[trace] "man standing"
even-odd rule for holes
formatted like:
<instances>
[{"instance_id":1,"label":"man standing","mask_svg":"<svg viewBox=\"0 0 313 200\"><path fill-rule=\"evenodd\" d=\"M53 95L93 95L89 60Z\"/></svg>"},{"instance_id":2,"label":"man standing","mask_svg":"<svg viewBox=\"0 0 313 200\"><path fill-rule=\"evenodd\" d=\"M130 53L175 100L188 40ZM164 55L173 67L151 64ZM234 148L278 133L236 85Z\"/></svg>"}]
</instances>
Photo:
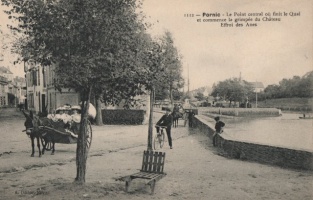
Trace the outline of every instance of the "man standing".
<instances>
[{"instance_id":1,"label":"man standing","mask_svg":"<svg viewBox=\"0 0 313 200\"><path fill-rule=\"evenodd\" d=\"M189 127L193 127L193 117L195 116L195 112L194 114L193 110L190 110L188 114Z\"/></svg>"},{"instance_id":2,"label":"man standing","mask_svg":"<svg viewBox=\"0 0 313 200\"><path fill-rule=\"evenodd\" d=\"M218 116L214 118L216 122L215 127L215 133L213 135L213 146L216 146L217 144L216 138L216 134L221 134L223 132L223 128L225 125L225 123L221 121L220 122L220 118Z\"/></svg>"},{"instance_id":3,"label":"man standing","mask_svg":"<svg viewBox=\"0 0 313 200\"><path fill-rule=\"evenodd\" d=\"M172 143L171 132L171 128L173 121L173 117L170 113L171 110L168 108L166 108L166 114L162 116L158 122L156 124L156 130L158 134L159 132L160 127L157 126L164 126L166 127L166 131L167 135L170 148L171 150L172 148Z\"/></svg>"}]
</instances>

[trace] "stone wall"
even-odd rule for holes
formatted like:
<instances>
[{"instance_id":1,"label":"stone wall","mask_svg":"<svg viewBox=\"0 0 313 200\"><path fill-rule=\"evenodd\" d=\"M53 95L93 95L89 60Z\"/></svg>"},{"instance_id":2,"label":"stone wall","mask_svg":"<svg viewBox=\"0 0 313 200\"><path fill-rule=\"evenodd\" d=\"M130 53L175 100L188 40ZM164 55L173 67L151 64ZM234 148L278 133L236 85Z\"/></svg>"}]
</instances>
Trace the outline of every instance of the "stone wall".
<instances>
[{"instance_id":1,"label":"stone wall","mask_svg":"<svg viewBox=\"0 0 313 200\"><path fill-rule=\"evenodd\" d=\"M217 136L218 147L222 149L226 155L232 158L257 162L266 164L275 165L282 167L309 170L313 170L313 152L310 152L302 150L290 149L281 147L277 147L263 144L259 144L247 142L233 140L228 138L222 134ZM208 135L211 140L214 133L214 121L210 122L201 118L201 116L195 116L194 121L195 127L200 131Z\"/></svg>"}]
</instances>

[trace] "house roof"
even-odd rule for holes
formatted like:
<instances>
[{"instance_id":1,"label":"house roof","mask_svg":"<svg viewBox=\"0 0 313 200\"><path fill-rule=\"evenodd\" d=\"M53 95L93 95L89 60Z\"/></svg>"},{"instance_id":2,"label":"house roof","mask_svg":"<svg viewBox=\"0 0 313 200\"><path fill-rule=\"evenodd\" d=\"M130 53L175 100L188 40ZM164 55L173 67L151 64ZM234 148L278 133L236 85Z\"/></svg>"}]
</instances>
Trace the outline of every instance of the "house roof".
<instances>
[{"instance_id":1,"label":"house roof","mask_svg":"<svg viewBox=\"0 0 313 200\"><path fill-rule=\"evenodd\" d=\"M254 88L264 88L264 86L262 82L249 82L252 86Z\"/></svg>"},{"instance_id":2,"label":"house roof","mask_svg":"<svg viewBox=\"0 0 313 200\"><path fill-rule=\"evenodd\" d=\"M8 68L1 66L0 67L0 72L2 73L9 74L13 74Z\"/></svg>"},{"instance_id":3,"label":"house roof","mask_svg":"<svg viewBox=\"0 0 313 200\"><path fill-rule=\"evenodd\" d=\"M0 83L8 84L8 82L7 78L6 78L2 76L0 76Z\"/></svg>"}]
</instances>

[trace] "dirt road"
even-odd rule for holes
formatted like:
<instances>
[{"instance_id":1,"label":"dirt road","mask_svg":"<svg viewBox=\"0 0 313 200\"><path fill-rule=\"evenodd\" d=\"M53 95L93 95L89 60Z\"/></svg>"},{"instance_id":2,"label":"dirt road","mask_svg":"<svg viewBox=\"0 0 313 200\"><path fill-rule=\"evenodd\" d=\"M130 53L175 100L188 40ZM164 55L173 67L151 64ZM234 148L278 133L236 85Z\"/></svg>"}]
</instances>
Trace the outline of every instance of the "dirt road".
<instances>
[{"instance_id":1,"label":"dirt road","mask_svg":"<svg viewBox=\"0 0 313 200\"><path fill-rule=\"evenodd\" d=\"M173 149L169 149L167 144L162 148L166 155L165 169L167 176L157 182L154 195L149 195L150 189L140 180L136 180L132 183L129 194L124 191L124 183L115 181L115 178L137 172L141 166L142 152L146 149L148 125L130 126L105 126L99 127L93 126L93 139L88 159L86 182L85 187L72 183L76 175L75 162L76 144L57 144L55 155L46 154L39 159L37 151L35 157L30 157L31 150L30 142L23 130L23 115L13 110L0 110L0 130L2 138L0 145L0 199L117 199L231 199L288 199L292 200L303 199L309 200L313 199L313 172L286 169L254 163L224 158L211 146L211 141L204 135L182 126L182 120L179 127L173 129ZM155 118L159 118L161 114L155 114Z\"/></svg>"}]
</instances>

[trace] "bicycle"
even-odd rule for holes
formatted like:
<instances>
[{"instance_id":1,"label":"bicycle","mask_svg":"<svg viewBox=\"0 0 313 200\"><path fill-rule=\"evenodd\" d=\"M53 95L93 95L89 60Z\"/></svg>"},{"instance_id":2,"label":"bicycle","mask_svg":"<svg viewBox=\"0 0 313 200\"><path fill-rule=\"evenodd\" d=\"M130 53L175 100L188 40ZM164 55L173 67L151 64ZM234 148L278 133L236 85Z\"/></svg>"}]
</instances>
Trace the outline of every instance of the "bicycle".
<instances>
[{"instance_id":1,"label":"bicycle","mask_svg":"<svg viewBox=\"0 0 313 200\"><path fill-rule=\"evenodd\" d=\"M157 150L162 148L164 144L165 138L164 129L168 128L165 126L160 126L156 125L155 127L159 127L160 128L159 133L158 132L154 138L154 150Z\"/></svg>"}]
</instances>

